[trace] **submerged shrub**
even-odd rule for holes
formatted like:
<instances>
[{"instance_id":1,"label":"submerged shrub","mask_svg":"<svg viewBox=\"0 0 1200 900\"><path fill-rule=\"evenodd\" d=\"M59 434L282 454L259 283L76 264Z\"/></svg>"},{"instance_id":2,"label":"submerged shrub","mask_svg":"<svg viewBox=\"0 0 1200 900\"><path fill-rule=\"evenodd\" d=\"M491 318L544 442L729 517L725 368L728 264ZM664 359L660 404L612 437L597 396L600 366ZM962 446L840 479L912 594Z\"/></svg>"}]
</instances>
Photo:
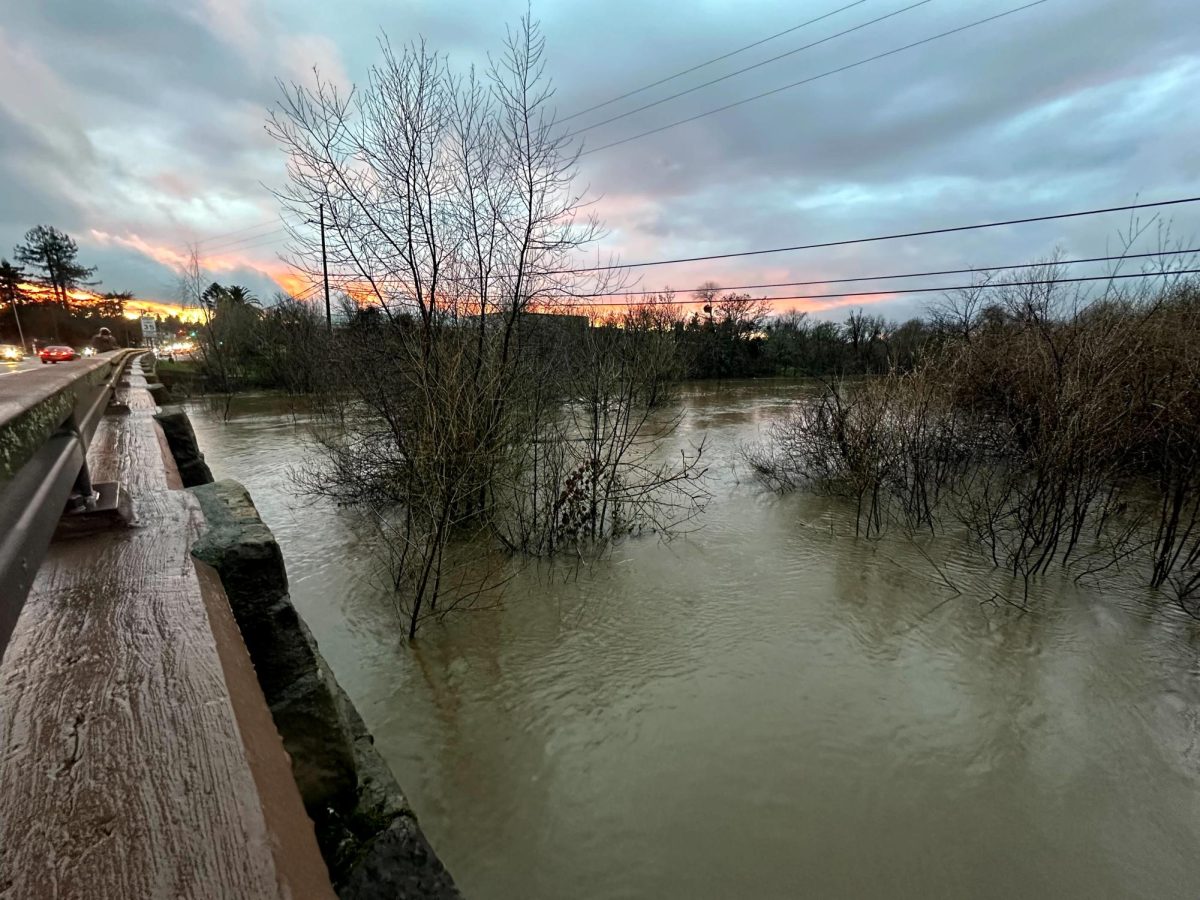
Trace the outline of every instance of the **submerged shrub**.
<instances>
[{"instance_id":1,"label":"submerged shrub","mask_svg":"<svg viewBox=\"0 0 1200 900\"><path fill-rule=\"evenodd\" d=\"M1033 288L992 284L971 295L971 307L944 333L939 347L907 374L893 373L862 383L830 383L817 398L803 401L770 432L768 444L746 455L755 473L774 490L790 490L800 485L846 497L855 505L857 533L872 537L891 525L933 529L949 521L961 524L993 562L1026 582L1058 563L1092 573L1112 567L1136 566L1151 586L1170 590L1190 614L1200 602L1200 351L1200 292L1194 282L1168 280L1126 291L1114 289L1091 301L1056 283Z\"/></svg>"}]
</instances>

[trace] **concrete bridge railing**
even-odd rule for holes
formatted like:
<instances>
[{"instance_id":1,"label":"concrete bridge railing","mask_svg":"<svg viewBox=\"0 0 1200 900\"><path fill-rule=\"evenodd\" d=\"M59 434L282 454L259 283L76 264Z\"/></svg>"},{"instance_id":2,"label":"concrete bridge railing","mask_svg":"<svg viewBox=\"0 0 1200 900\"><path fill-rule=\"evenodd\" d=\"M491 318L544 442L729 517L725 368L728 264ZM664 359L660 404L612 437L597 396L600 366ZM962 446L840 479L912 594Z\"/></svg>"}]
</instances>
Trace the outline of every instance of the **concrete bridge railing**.
<instances>
[{"instance_id":1,"label":"concrete bridge railing","mask_svg":"<svg viewBox=\"0 0 1200 900\"><path fill-rule=\"evenodd\" d=\"M43 556L65 512L80 521L118 514L121 500L115 484L93 485L87 466L87 449L101 419L110 406L116 386L128 361L146 351L122 350L41 371L25 372L0 379L0 601L0 660L6 647Z\"/></svg>"}]
</instances>

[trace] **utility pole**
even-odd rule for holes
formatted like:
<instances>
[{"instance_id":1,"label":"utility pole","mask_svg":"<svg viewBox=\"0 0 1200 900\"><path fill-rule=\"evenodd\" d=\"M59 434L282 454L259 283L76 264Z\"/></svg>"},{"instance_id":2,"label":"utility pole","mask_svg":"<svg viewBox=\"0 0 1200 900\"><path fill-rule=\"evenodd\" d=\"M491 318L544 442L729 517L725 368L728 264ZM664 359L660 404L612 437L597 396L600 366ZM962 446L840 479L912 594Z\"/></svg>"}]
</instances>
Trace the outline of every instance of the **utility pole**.
<instances>
[{"instance_id":1,"label":"utility pole","mask_svg":"<svg viewBox=\"0 0 1200 900\"><path fill-rule=\"evenodd\" d=\"M332 335L332 326L328 272L327 263L324 216L324 203L319 204L319 222L320 226L325 304L326 308L327 328L328 332Z\"/></svg>"},{"instance_id":2,"label":"utility pole","mask_svg":"<svg viewBox=\"0 0 1200 900\"><path fill-rule=\"evenodd\" d=\"M327 326L328 333L332 335L332 324L327 261L323 201L319 206L319 219L315 221L310 219L305 221L309 224L320 224L322 262Z\"/></svg>"},{"instance_id":3,"label":"utility pole","mask_svg":"<svg viewBox=\"0 0 1200 900\"><path fill-rule=\"evenodd\" d=\"M26 348L24 335L18 312L18 304L17 293L15 290L10 298L13 314L16 322L23 353Z\"/></svg>"}]
</instances>

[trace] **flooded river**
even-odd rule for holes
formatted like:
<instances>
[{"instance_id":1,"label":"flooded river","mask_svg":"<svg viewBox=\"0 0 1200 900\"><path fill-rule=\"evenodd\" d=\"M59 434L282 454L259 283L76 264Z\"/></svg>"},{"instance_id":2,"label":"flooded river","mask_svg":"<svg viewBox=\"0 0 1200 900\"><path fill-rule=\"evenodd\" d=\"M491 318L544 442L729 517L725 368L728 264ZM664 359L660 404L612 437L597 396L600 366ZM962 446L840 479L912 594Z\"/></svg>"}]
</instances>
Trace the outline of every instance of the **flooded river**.
<instances>
[{"instance_id":1,"label":"flooded river","mask_svg":"<svg viewBox=\"0 0 1200 900\"><path fill-rule=\"evenodd\" d=\"M294 598L341 682L359 707L433 842L469 900L599 898L1195 898L1200 897L1199 628L1145 592L1110 581L1078 588L1065 576L1046 582L1031 614L981 601L1002 581L954 537L940 539L923 554L902 540L858 541L835 502L801 493L780 498L760 490L738 463L737 446L756 438L804 388L792 382L687 386L680 440L709 439L711 501L698 530L669 542L630 540L584 571L529 566L508 585L501 607L427 625L410 648L349 513L296 498L286 470L303 456L303 432L278 397L237 398L227 425L199 403L188 409L215 476L243 481L283 547Z\"/></svg>"}]
</instances>

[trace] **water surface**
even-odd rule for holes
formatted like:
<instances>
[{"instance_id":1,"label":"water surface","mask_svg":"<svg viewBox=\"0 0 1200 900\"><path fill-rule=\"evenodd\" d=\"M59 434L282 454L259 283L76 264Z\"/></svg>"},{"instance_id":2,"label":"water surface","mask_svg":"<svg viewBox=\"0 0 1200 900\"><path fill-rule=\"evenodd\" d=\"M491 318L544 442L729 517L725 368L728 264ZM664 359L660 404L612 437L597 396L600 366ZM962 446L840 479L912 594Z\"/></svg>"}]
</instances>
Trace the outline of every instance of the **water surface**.
<instances>
[{"instance_id":1,"label":"water surface","mask_svg":"<svg viewBox=\"0 0 1200 900\"><path fill-rule=\"evenodd\" d=\"M793 382L687 386L679 441L709 440L711 502L698 530L665 544L653 538L629 540L586 570L530 565L510 583L500 607L428 625L410 647L350 512L304 502L286 474L303 456L303 429L280 397L238 397L226 424L199 402L188 408L214 475L244 482L283 547L295 601L407 793L432 841L468 898L713 898L744 897L965 898L1188 898L1200 897L1200 749L1197 744L1197 631L1192 622L1145 592L1112 580L1082 587L1058 575L1044 583L1030 615L980 600L1008 586L951 535L926 550L963 594L954 595L924 556L903 540L857 541L836 502L803 494L775 497L756 487L738 461L737 445L753 439L806 388Z\"/></svg>"}]
</instances>

